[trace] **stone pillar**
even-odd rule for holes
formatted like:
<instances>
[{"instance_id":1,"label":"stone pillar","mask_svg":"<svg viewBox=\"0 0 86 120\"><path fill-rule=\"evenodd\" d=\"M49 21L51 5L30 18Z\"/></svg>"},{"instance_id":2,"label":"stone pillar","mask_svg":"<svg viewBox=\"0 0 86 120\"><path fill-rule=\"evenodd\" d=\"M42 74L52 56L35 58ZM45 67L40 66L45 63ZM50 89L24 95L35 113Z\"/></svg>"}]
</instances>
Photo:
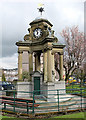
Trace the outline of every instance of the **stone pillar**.
<instances>
[{"instance_id":1,"label":"stone pillar","mask_svg":"<svg viewBox=\"0 0 86 120\"><path fill-rule=\"evenodd\" d=\"M36 70L36 54L34 55L35 61L35 72Z\"/></svg>"},{"instance_id":2,"label":"stone pillar","mask_svg":"<svg viewBox=\"0 0 86 120\"><path fill-rule=\"evenodd\" d=\"M23 51L18 51L18 79L21 80L22 80L22 55Z\"/></svg>"},{"instance_id":3,"label":"stone pillar","mask_svg":"<svg viewBox=\"0 0 86 120\"><path fill-rule=\"evenodd\" d=\"M43 68L44 72L44 82L47 82L47 51L44 51L43 54L43 67L44 69Z\"/></svg>"},{"instance_id":4,"label":"stone pillar","mask_svg":"<svg viewBox=\"0 0 86 120\"><path fill-rule=\"evenodd\" d=\"M40 71L41 64L40 63L40 53L36 53L35 56L35 71Z\"/></svg>"},{"instance_id":5,"label":"stone pillar","mask_svg":"<svg viewBox=\"0 0 86 120\"><path fill-rule=\"evenodd\" d=\"M63 53L59 53L59 62L60 74L60 80L63 80Z\"/></svg>"},{"instance_id":6,"label":"stone pillar","mask_svg":"<svg viewBox=\"0 0 86 120\"><path fill-rule=\"evenodd\" d=\"M55 62L54 57L54 53L52 53L52 65L51 63L52 67L52 81L55 81Z\"/></svg>"},{"instance_id":7,"label":"stone pillar","mask_svg":"<svg viewBox=\"0 0 86 120\"><path fill-rule=\"evenodd\" d=\"M30 75L30 74L33 70L33 53L29 53L28 51L29 57L29 80L31 80Z\"/></svg>"},{"instance_id":8,"label":"stone pillar","mask_svg":"<svg viewBox=\"0 0 86 120\"><path fill-rule=\"evenodd\" d=\"M51 49L47 50L47 80L48 82L52 82L52 59L51 50L49 50Z\"/></svg>"}]
</instances>

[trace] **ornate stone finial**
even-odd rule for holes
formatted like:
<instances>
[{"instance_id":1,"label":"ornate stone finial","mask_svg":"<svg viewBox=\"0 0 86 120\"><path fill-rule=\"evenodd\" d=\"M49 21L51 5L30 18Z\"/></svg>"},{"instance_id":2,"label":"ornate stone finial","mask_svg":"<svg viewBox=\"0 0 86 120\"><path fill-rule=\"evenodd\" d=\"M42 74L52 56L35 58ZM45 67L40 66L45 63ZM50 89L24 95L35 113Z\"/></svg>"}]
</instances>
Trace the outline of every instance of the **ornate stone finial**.
<instances>
[{"instance_id":1,"label":"ornate stone finial","mask_svg":"<svg viewBox=\"0 0 86 120\"><path fill-rule=\"evenodd\" d=\"M44 6L44 4L39 4L39 6L38 4L39 8L37 8L41 14L42 16L42 12L44 11L44 8L41 6Z\"/></svg>"}]
</instances>

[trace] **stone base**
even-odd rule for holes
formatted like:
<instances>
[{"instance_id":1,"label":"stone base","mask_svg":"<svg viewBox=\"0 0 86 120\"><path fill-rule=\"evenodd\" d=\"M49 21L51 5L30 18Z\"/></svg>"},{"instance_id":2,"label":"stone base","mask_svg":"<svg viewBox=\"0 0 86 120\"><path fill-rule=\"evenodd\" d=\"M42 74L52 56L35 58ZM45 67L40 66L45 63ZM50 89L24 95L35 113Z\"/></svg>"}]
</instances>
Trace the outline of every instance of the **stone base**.
<instances>
[{"instance_id":1,"label":"stone base","mask_svg":"<svg viewBox=\"0 0 86 120\"><path fill-rule=\"evenodd\" d=\"M56 82L52 82L44 83L44 89L43 94L47 99L47 101L56 101L55 96L57 96L58 92L60 93L58 94L66 94L66 90L62 90L65 89L65 81L58 81Z\"/></svg>"},{"instance_id":2,"label":"stone base","mask_svg":"<svg viewBox=\"0 0 86 120\"><path fill-rule=\"evenodd\" d=\"M56 99L58 96L57 97L58 91L59 89L59 94L66 94L66 90L62 90L65 89L65 81L56 81L58 82L54 82L42 83L41 85L41 89L40 93L42 94L38 95L35 95L36 99L38 98L39 100L41 98L48 101L56 101L55 97ZM33 92L33 84L32 83L34 82L17 82L17 98L28 98L32 97L32 93L30 92Z\"/></svg>"},{"instance_id":3,"label":"stone base","mask_svg":"<svg viewBox=\"0 0 86 120\"><path fill-rule=\"evenodd\" d=\"M55 83L55 90L59 90L59 93L62 94L62 93L65 94L66 92L66 90L62 90L66 88L65 85L65 81L58 81L56 82Z\"/></svg>"},{"instance_id":4,"label":"stone base","mask_svg":"<svg viewBox=\"0 0 86 120\"><path fill-rule=\"evenodd\" d=\"M17 98L30 98L32 95L31 90L32 92L32 86L31 82L17 82Z\"/></svg>"}]
</instances>

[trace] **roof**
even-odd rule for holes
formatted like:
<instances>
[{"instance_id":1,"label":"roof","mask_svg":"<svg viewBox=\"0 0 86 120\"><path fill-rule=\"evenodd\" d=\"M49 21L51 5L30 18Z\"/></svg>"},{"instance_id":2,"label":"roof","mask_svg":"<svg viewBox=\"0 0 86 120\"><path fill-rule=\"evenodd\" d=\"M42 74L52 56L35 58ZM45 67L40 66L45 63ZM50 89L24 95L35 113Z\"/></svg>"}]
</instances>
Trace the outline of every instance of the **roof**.
<instances>
[{"instance_id":1,"label":"roof","mask_svg":"<svg viewBox=\"0 0 86 120\"><path fill-rule=\"evenodd\" d=\"M30 75L39 74L39 75L43 75L44 74L40 71L32 71L34 72L30 73Z\"/></svg>"},{"instance_id":2,"label":"roof","mask_svg":"<svg viewBox=\"0 0 86 120\"><path fill-rule=\"evenodd\" d=\"M31 25L36 24L41 22L45 22L48 23L52 28L53 25L46 19L40 18L38 18L34 20L29 24Z\"/></svg>"},{"instance_id":3,"label":"roof","mask_svg":"<svg viewBox=\"0 0 86 120\"><path fill-rule=\"evenodd\" d=\"M41 45L47 42L53 42L55 39L55 37L51 38L53 37L49 37L49 39L47 36L46 38L40 41L32 41L34 42L30 41L22 41L16 42L16 45L19 46L34 46Z\"/></svg>"},{"instance_id":4,"label":"roof","mask_svg":"<svg viewBox=\"0 0 86 120\"><path fill-rule=\"evenodd\" d=\"M65 46L65 44L64 44L59 41L55 43L53 43L51 44L55 47L60 47L64 48Z\"/></svg>"}]
</instances>

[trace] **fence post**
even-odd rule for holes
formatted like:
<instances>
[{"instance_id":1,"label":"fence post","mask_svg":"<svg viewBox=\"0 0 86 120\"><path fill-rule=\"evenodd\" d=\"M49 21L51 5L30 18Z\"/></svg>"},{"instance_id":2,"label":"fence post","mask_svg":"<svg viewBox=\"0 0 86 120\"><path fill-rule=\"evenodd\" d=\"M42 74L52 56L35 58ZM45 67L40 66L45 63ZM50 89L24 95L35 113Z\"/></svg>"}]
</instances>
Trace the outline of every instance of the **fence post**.
<instances>
[{"instance_id":1,"label":"fence post","mask_svg":"<svg viewBox=\"0 0 86 120\"><path fill-rule=\"evenodd\" d=\"M13 113L14 111L15 113L15 91L13 91L14 101Z\"/></svg>"},{"instance_id":2,"label":"fence post","mask_svg":"<svg viewBox=\"0 0 86 120\"><path fill-rule=\"evenodd\" d=\"M27 115L29 111L28 110L28 101L26 101L27 105Z\"/></svg>"},{"instance_id":3,"label":"fence post","mask_svg":"<svg viewBox=\"0 0 86 120\"><path fill-rule=\"evenodd\" d=\"M82 109L82 88L81 90L81 111Z\"/></svg>"},{"instance_id":4,"label":"fence post","mask_svg":"<svg viewBox=\"0 0 86 120\"><path fill-rule=\"evenodd\" d=\"M4 103L4 108L6 111L6 103Z\"/></svg>"},{"instance_id":5,"label":"fence post","mask_svg":"<svg viewBox=\"0 0 86 120\"><path fill-rule=\"evenodd\" d=\"M59 110L59 90L57 90L58 100L58 112Z\"/></svg>"},{"instance_id":6,"label":"fence post","mask_svg":"<svg viewBox=\"0 0 86 120\"><path fill-rule=\"evenodd\" d=\"M35 101L34 96L35 92L33 90L33 103L32 112L34 115L34 99Z\"/></svg>"}]
</instances>

